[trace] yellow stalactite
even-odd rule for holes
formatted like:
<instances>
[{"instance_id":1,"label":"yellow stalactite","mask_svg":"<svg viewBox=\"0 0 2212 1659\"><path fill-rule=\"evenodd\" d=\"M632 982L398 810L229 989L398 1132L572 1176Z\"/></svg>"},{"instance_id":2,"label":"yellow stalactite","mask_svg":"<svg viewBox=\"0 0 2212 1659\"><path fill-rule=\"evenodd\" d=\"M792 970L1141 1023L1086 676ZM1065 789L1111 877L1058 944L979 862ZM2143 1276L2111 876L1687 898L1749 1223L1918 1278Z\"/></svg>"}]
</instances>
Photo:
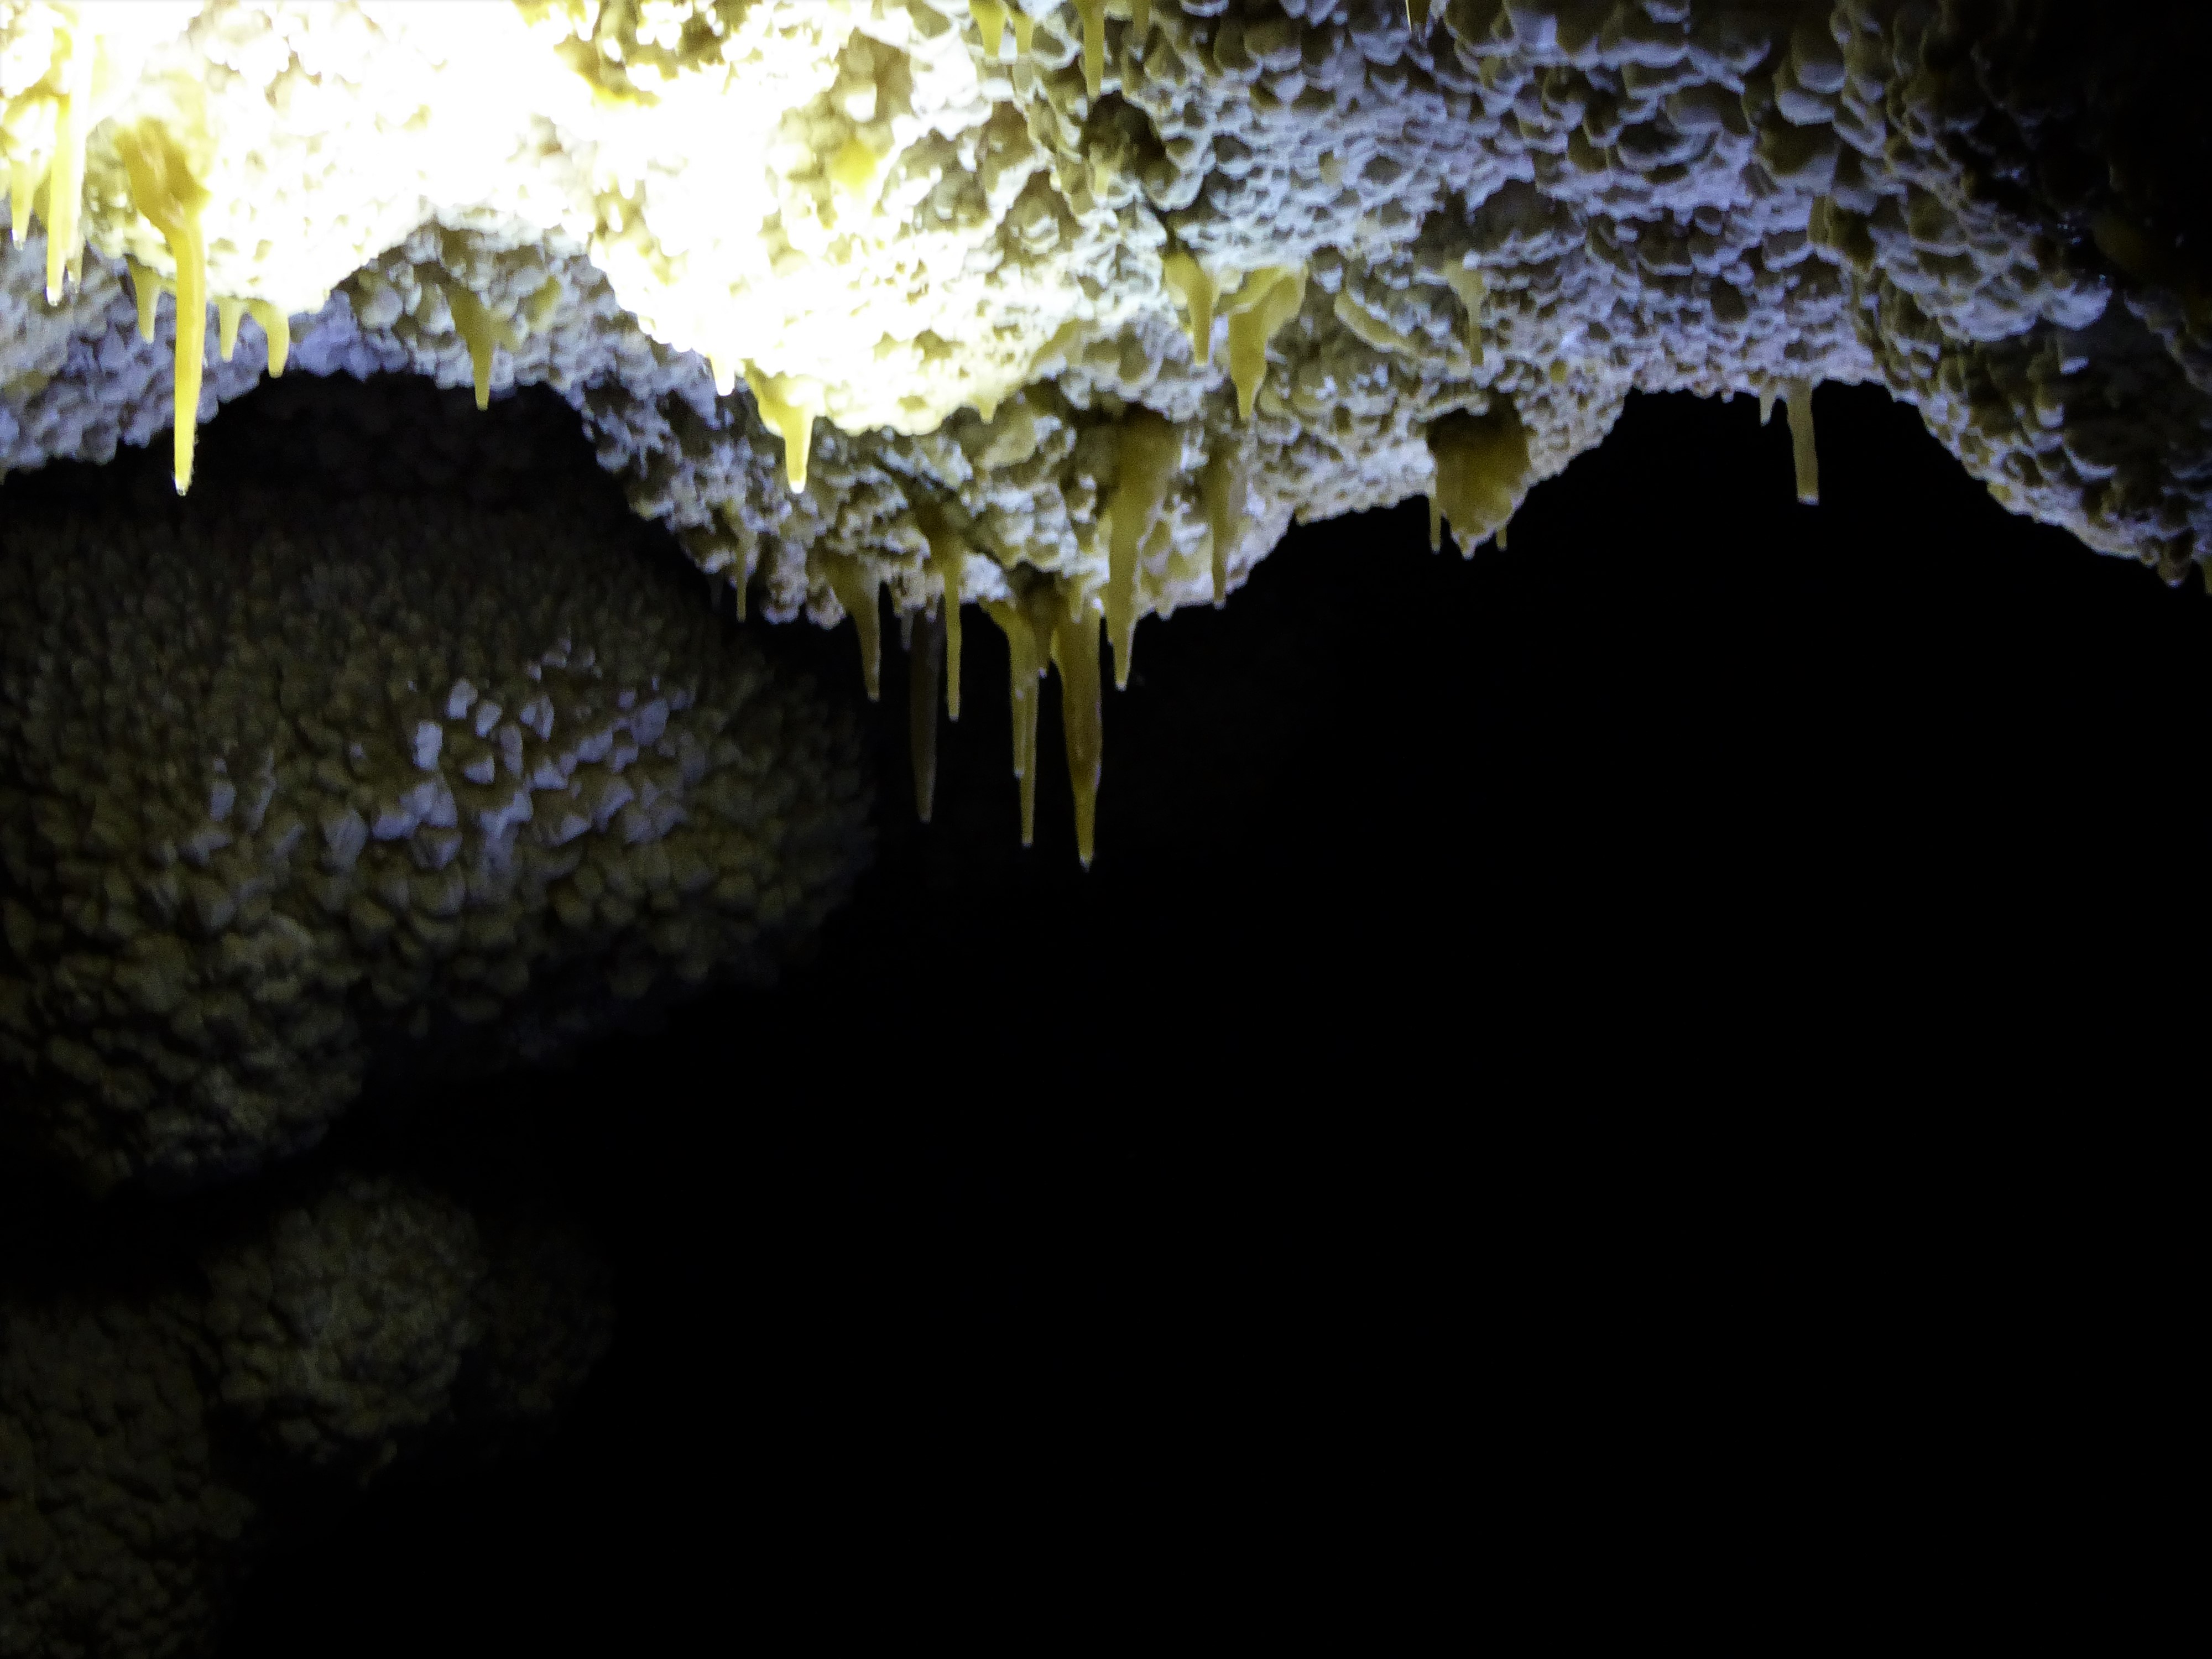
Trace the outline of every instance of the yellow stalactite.
<instances>
[{"instance_id":1,"label":"yellow stalactite","mask_svg":"<svg viewBox=\"0 0 2212 1659\"><path fill-rule=\"evenodd\" d=\"M1013 772L1019 783L1021 837L1024 847L1033 845L1036 739L1041 691L1040 682L1050 636L1049 622L1040 627L1030 607L1018 601L985 600L982 607L1005 634L1008 645Z\"/></svg>"},{"instance_id":2,"label":"yellow stalactite","mask_svg":"<svg viewBox=\"0 0 2212 1659\"><path fill-rule=\"evenodd\" d=\"M125 263L136 303L137 330L142 341L151 342L155 337L159 296L166 284L157 273L125 255Z\"/></svg>"},{"instance_id":3,"label":"yellow stalactite","mask_svg":"<svg viewBox=\"0 0 2212 1659\"><path fill-rule=\"evenodd\" d=\"M1797 498L1802 504L1817 505L1820 498L1819 473L1812 406L1813 382L1796 380L1787 386L1785 413L1791 433Z\"/></svg>"},{"instance_id":4,"label":"yellow stalactite","mask_svg":"<svg viewBox=\"0 0 2212 1659\"><path fill-rule=\"evenodd\" d=\"M1197 259L1188 253L1180 252L1168 255L1163 264L1164 284L1177 297L1186 313L1186 327L1198 367L1206 367L1210 362L1211 344L1218 286Z\"/></svg>"},{"instance_id":5,"label":"yellow stalactite","mask_svg":"<svg viewBox=\"0 0 2212 1659\"><path fill-rule=\"evenodd\" d=\"M868 700L877 702L880 696L880 615L878 599L878 579L875 569L865 560L837 556L828 562L825 574L830 587L854 622L860 646L864 684Z\"/></svg>"},{"instance_id":6,"label":"yellow stalactite","mask_svg":"<svg viewBox=\"0 0 2212 1659\"><path fill-rule=\"evenodd\" d=\"M995 64L1000 61L1008 9L1003 0L969 0L970 12L983 45L987 61Z\"/></svg>"},{"instance_id":7,"label":"yellow stalactite","mask_svg":"<svg viewBox=\"0 0 2212 1659\"><path fill-rule=\"evenodd\" d=\"M1130 0L1130 28L1125 42L1129 46L1141 46L1149 33L1152 12L1152 0Z\"/></svg>"},{"instance_id":8,"label":"yellow stalactite","mask_svg":"<svg viewBox=\"0 0 2212 1659\"><path fill-rule=\"evenodd\" d=\"M781 374L765 375L748 363L744 373L763 422L780 434L785 445L787 478L793 493L805 489L813 422L823 413L826 399L820 384L805 377Z\"/></svg>"},{"instance_id":9,"label":"yellow stalactite","mask_svg":"<svg viewBox=\"0 0 2212 1659\"><path fill-rule=\"evenodd\" d=\"M126 168L134 205L163 236L176 265L174 482L179 495L189 489L205 347L205 247L199 219L209 195L194 178L179 145L160 123L149 120L116 134L116 148Z\"/></svg>"},{"instance_id":10,"label":"yellow stalactite","mask_svg":"<svg viewBox=\"0 0 2212 1659\"><path fill-rule=\"evenodd\" d=\"M1051 655L1060 673L1064 738L1073 796L1079 856L1086 870L1094 860L1097 797L1103 771L1103 710L1098 657L1101 619L1087 595L1075 592L1054 624Z\"/></svg>"},{"instance_id":11,"label":"yellow stalactite","mask_svg":"<svg viewBox=\"0 0 2212 1659\"><path fill-rule=\"evenodd\" d=\"M908 653L909 680L908 720L910 751L917 816L924 824L932 821L937 764L936 741L936 682L945 641L943 620L926 614L915 620Z\"/></svg>"},{"instance_id":12,"label":"yellow stalactite","mask_svg":"<svg viewBox=\"0 0 2212 1659\"><path fill-rule=\"evenodd\" d=\"M1088 97L1095 102L1101 96L1104 64L1106 0L1072 0L1083 27L1082 62Z\"/></svg>"},{"instance_id":13,"label":"yellow stalactite","mask_svg":"<svg viewBox=\"0 0 2212 1659\"><path fill-rule=\"evenodd\" d=\"M1410 29L1417 38L1425 39L1428 30L1431 10L1431 0L1407 0L1407 13Z\"/></svg>"},{"instance_id":14,"label":"yellow stalactite","mask_svg":"<svg viewBox=\"0 0 2212 1659\"><path fill-rule=\"evenodd\" d=\"M1214 605L1224 605L1228 591L1230 555L1243 535L1249 488L1249 458L1243 450L1224 446L1210 457L1200 479L1200 494L1210 532Z\"/></svg>"},{"instance_id":15,"label":"yellow stalactite","mask_svg":"<svg viewBox=\"0 0 2212 1659\"><path fill-rule=\"evenodd\" d=\"M1228 352L1231 377L1237 391L1240 418L1249 421L1259 386L1265 374L1267 346L1273 335L1297 313L1305 296L1306 274L1303 267L1266 267L1248 274L1234 295L1223 301L1222 307L1228 314Z\"/></svg>"},{"instance_id":16,"label":"yellow stalactite","mask_svg":"<svg viewBox=\"0 0 2212 1659\"><path fill-rule=\"evenodd\" d=\"M1142 544L1158 519L1169 489L1179 470L1182 442L1174 427L1155 413L1139 411L1125 417L1119 432L1119 476L1101 526L1109 547L1109 573L1104 606L1117 686L1126 690L1132 658L1137 614L1135 586Z\"/></svg>"},{"instance_id":17,"label":"yellow stalactite","mask_svg":"<svg viewBox=\"0 0 2212 1659\"><path fill-rule=\"evenodd\" d=\"M496 320L477 296L460 283L442 285L456 331L467 346L471 356L476 406L481 410L489 408L495 349L501 331Z\"/></svg>"},{"instance_id":18,"label":"yellow stalactite","mask_svg":"<svg viewBox=\"0 0 2212 1659\"><path fill-rule=\"evenodd\" d=\"M963 538L943 520L941 514L933 512L923 514L923 529L930 550L930 566L941 584L945 643L947 717L956 723L959 720L962 652L962 573L968 548Z\"/></svg>"},{"instance_id":19,"label":"yellow stalactite","mask_svg":"<svg viewBox=\"0 0 2212 1659\"><path fill-rule=\"evenodd\" d=\"M64 292L65 273L76 267L81 258L82 200L87 114L90 98L90 74L95 47L92 39L73 40L64 33L65 60L56 66L63 88L56 100L55 152L46 171L46 290L49 303L58 303Z\"/></svg>"},{"instance_id":20,"label":"yellow stalactite","mask_svg":"<svg viewBox=\"0 0 2212 1659\"><path fill-rule=\"evenodd\" d=\"M1010 15L1015 36L1017 58L1026 62L1032 55L1035 18L1017 3Z\"/></svg>"},{"instance_id":21,"label":"yellow stalactite","mask_svg":"<svg viewBox=\"0 0 2212 1659\"><path fill-rule=\"evenodd\" d=\"M9 167L11 239L19 245L27 235L31 222L35 194L43 179L43 168L28 155L12 158Z\"/></svg>"},{"instance_id":22,"label":"yellow stalactite","mask_svg":"<svg viewBox=\"0 0 2212 1659\"><path fill-rule=\"evenodd\" d=\"M228 363L233 358L240 323L245 313L245 301L237 298L220 297L216 301L218 320L218 349L221 360Z\"/></svg>"},{"instance_id":23,"label":"yellow stalactite","mask_svg":"<svg viewBox=\"0 0 2212 1659\"><path fill-rule=\"evenodd\" d=\"M271 378L281 378L289 357L289 318L273 304L266 301L256 299L246 301L246 311L263 329L267 344L267 368Z\"/></svg>"},{"instance_id":24,"label":"yellow stalactite","mask_svg":"<svg viewBox=\"0 0 2212 1659\"><path fill-rule=\"evenodd\" d=\"M1011 672L1014 720L1014 763L1018 783L1020 842L1024 848L1034 845L1036 782L1036 744L1042 697L1042 672L1039 654L1034 645L1026 647L1022 659Z\"/></svg>"},{"instance_id":25,"label":"yellow stalactite","mask_svg":"<svg viewBox=\"0 0 2212 1659\"><path fill-rule=\"evenodd\" d=\"M735 592L736 619L742 623L747 619L749 584L758 561L757 535L745 528L741 514L735 503L726 501L717 504L716 514L735 544L737 556L729 578Z\"/></svg>"}]
</instances>

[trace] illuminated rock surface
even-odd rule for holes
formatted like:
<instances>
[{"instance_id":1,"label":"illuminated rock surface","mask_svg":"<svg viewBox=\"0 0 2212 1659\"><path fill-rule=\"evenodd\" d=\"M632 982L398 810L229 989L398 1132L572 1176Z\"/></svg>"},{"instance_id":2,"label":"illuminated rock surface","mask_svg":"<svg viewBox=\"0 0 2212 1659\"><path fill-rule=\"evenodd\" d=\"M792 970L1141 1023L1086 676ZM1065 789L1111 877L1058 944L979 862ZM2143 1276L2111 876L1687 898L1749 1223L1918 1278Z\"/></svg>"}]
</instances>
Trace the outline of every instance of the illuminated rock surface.
<instances>
[{"instance_id":1,"label":"illuminated rock surface","mask_svg":"<svg viewBox=\"0 0 2212 1659\"><path fill-rule=\"evenodd\" d=\"M107 1240L63 1283L0 1287L0 1651L63 1659L148 1659L207 1650L235 1583L290 1523L329 1512L392 1463L456 1434L484 1449L544 1428L607 1348L613 1321L605 1267L574 1235L472 1208L413 1178L356 1173L325 1178L244 1227L229 1226L195 1252L159 1225L143 1237Z\"/></svg>"},{"instance_id":2,"label":"illuminated rock surface","mask_svg":"<svg viewBox=\"0 0 2212 1659\"><path fill-rule=\"evenodd\" d=\"M1015 632L1016 680L1055 659L1087 687L1099 626L1109 626L1121 679L1138 619L1227 594L1289 523L1430 494L1469 548L1610 428L1632 389L1752 393L1790 409L1801 495L1818 495L1812 389L1825 380L1884 384L2008 504L2178 580L2212 548L2212 338L2195 187L2206 160L2192 78L2206 43L2202 11L2025 0L1506 0L1000 3L966 0L577 4L161 11L151 27L27 4L1 11L9 175L62 245L23 241L6 268L0 459L16 468L147 437L179 364L208 363L202 415L252 377L268 327L247 322L225 368L218 336L257 302L308 370L404 368L480 388L544 380L574 404L639 513L669 522L704 568L751 587L768 614L833 622L884 589L902 613L937 605L949 586ZM210 298L206 342L142 341L121 261ZM1093 788L1100 718L1085 692L1066 704L1080 799ZM81 173L85 280L64 296ZM1694 515L1695 499L1623 508Z\"/></svg>"},{"instance_id":3,"label":"illuminated rock surface","mask_svg":"<svg viewBox=\"0 0 2212 1659\"><path fill-rule=\"evenodd\" d=\"M89 475L103 500L18 489L0 532L0 862L6 875L0 977L0 1067L13 1111L96 1186L137 1176L177 1184L238 1172L313 1143L358 1093L371 1061L425 1046L472 1064L546 1057L638 1006L725 978L758 983L839 898L865 857L865 803L851 720L834 715L804 680L781 684L756 646L726 635L677 561L657 565L619 504L539 469L527 421L492 420L410 381L351 389L339 428L306 418L327 384L306 381L237 418L238 473L214 453L201 489L180 502L144 465ZM246 484L257 471L296 478L297 490Z\"/></svg>"},{"instance_id":4,"label":"illuminated rock surface","mask_svg":"<svg viewBox=\"0 0 2212 1659\"><path fill-rule=\"evenodd\" d=\"M160 10L151 40L58 8L0 3L0 158L18 232L0 261L0 471L111 458L189 416L167 470L191 471L190 433L264 375L410 374L486 398L530 384L562 398L637 510L770 618L857 619L869 684L880 678L879 593L915 627L917 664L960 662L959 597L1006 633L1025 824L1036 785L1041 674L1060 666L1085 855L1101 764L1104 678L1125 679L1141 618L1226 596L1291 523L1426 495L1463 546L1504 535L1527 492L1606 435L1632 390L1745 393L1787 412L1799 495L1817 499L1816 385L1866 381L1899 397L2002 501L2178 581L2209 550L2201 13L2041 0L1548 3L896 3ZM387 1044L538 1054L709 957L764 963L779 870L799 928L837 887L858 817L835 739L800 712L797 789L823 834L715 828L721 884L656 915L658 851L568 730L521 732L517 770L574 763L516 833L514 886L451 884L499 844L468 768L510 784L504 733L544 684L622 660L646 623L676 639L704 608L556 500L527 513L471 495L483 467L447 427L403 445L364 415L342 505L246 500L208 434L188 514L120 482L94 536L9 485L6 531L84 550L9 573L4 835L16 896L0 965L0 1079L94 1177L205 1178L311 1140ZM362 1180L312 1196L161 1297L11 1298L0 1358L1 1650L162 1652L198 1640L262 1501L229 1459L350 1480L438 1428L487 1354L533 1399L557 1399L592 1339L507 1296L470 1213L427 1189ZM1132 995L1233 1036L1219 987L1186 961L1109 983L1085 981L1053 933L1056 1049L992 1051L1007 1074L1112 1067ZM1626 792L1571 829L1600 891L1671 886ZM720 1215L731 1170L687 1125L646 1136L653 1204ZM1617 506L1620 543L1698 523L1748 461L1723 453ZM1368 1039L1341 1009L1347 958L1310 964L1333 1005L1231 1053L1291 1054L1310 1091L1316 1046ZM1198 828L1163 891L1212 882L1255 842ZM459 614L486 659L409 674L431 612ZM416 550L504 550L481 605ZM1404 870L1337 884L1371 912L1431 902ZM1795 847L1788 817L1718 826L1741 863ZM961 979L933 959L865 1006L880 1048L884 1011ZM573 633L564 669L521 624L552 605L620 637ZM1559 1000L1587 1010L1608 964L1547 917L1574 961ZM530 839L567 800L590 823L575 869ZM264 800L253 710L276 708L294 745ZM1711 919L1686 906L1650 976L1676 979ZM395 481L447 499L433 516L357 500ZM219 670L181 618L240 618ZM1450 825L1418 844L1437 863L1485 844ZM693 1153L690 1186L660 1179L664 1146ZM991 972L1037 948L1024 915ZM347 717L292 714L293 681ZM937 996L924 1038L951 1035L957 1016ZM1123 1094L1155 1085L1124 1058Z\"/></svg>"}]
</instances>

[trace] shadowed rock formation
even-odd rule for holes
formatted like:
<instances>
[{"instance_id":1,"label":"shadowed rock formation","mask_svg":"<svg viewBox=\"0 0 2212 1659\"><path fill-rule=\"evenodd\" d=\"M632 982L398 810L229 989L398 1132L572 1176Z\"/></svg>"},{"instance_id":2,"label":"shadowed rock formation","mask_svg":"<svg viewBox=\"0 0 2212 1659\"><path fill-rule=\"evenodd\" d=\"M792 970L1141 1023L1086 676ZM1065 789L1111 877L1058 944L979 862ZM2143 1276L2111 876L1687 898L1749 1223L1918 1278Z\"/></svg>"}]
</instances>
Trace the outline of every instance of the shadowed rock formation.
<instances>
[{"instance_id":1,"label":"shadowed rock formation","mask_svg":"<svg viewBox=\"0 0 2212 1659\"><path fill-rule=\"evenodd\" d=\"M161 1659L208 1650L237 1583L287 1531L320 1522L388 1468L434 1448L489 1451L547 1428L607 1347L613 1318L605 1265L580 1237L526 1212L482 1212L412 1176L354 1172L321 1176L246 1220L207 1226L172 1216L91 1244L83 1260L16 1284L22 1261L0 1259L0 1653L55 1659Z\"/></svg>"},{"instance_id":2,"label":"shadowed rock formation","mask_svg":"<svg viewBox=\"0 0 2212 1659\"><path fill-rule=\"evenodd\" d=\"M690 580L603 492L538 464L531 422L455 424L428 387L350 388L336 423L313 416L339 387L309 381L234 432L234 472L217 447L201 489L179 502L157 477L143 500L121 465L40 496L14 486L0 538L0 1055L9 1112L96 1186L137 1176L176 1185L239 1172L313 1143L356 1097L373 1058L425 1047L473 1064L544 1057L648 1000L766 978L840 897L866 853L854 728L713 616Z\"/></svg>"}]
</instances>

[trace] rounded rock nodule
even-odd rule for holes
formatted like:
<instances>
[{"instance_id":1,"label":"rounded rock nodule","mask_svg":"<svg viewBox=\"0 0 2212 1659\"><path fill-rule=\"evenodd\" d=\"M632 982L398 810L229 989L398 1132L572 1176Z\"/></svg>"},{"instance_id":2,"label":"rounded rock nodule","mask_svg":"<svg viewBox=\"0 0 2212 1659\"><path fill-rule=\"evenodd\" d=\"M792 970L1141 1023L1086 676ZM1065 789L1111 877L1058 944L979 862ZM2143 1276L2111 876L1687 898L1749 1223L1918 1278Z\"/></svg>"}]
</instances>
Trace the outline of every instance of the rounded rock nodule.
<instances>
[{"instance_id":1,"label":"rounded rock nodule","mask_svg":"<svg viewBox=\"0 0 2212 1659\"><path fill-rule=\"evenodd\" d=\"M246 1211L226 1220L185 1204L160 1206L18 1282L25 1264L0 1254L0 1653L69 1659L163 1659L211 1650L243 1581L270 1554L341 1516L362 1491L395 1467L504 1454L551 1431L610 1346L615 1325L610 1268L586 1236L525 1207L464 1201L413 1174L325 1170L306 1181L248 1188ZM40 1217L67 1235L104 1206Z\"/></svg>"}]
</instances>

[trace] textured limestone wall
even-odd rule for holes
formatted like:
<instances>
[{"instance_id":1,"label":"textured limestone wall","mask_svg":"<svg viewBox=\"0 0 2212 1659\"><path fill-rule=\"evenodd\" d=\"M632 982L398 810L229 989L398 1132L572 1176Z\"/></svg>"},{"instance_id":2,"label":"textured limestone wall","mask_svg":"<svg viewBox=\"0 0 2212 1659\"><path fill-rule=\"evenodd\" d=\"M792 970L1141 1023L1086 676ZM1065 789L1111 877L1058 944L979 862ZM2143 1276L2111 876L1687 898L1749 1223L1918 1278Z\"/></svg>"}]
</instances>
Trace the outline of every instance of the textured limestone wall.
<instances>
[{"instance_id":1,"label":"textured limestone wall","mask_svg":"<svg viewBox=\"0 0 2212 1659\"><path fill-rule=\"evenodd\" d=\"M638 1000L725 978L758 982L841 896L866 852L855 731L805 685L779 683L758 649L726 635L682 570L654 567L618 504L532 471L526 427L509 476L465 428L441 441L438 398L361 392L344 401L355 425L293 424L283 408L258 414L262 445L333 448L336 466L273 465L316 485L299 492L236 486L219 467L183 502L155 481L151 498L15 507L0 526L0 1059L10 1105L91 1180L202 1181L311 1144L355 1097L378 1050L434 1038L480 1056L544 1057Z\"/></svg>"}]
</instances>

